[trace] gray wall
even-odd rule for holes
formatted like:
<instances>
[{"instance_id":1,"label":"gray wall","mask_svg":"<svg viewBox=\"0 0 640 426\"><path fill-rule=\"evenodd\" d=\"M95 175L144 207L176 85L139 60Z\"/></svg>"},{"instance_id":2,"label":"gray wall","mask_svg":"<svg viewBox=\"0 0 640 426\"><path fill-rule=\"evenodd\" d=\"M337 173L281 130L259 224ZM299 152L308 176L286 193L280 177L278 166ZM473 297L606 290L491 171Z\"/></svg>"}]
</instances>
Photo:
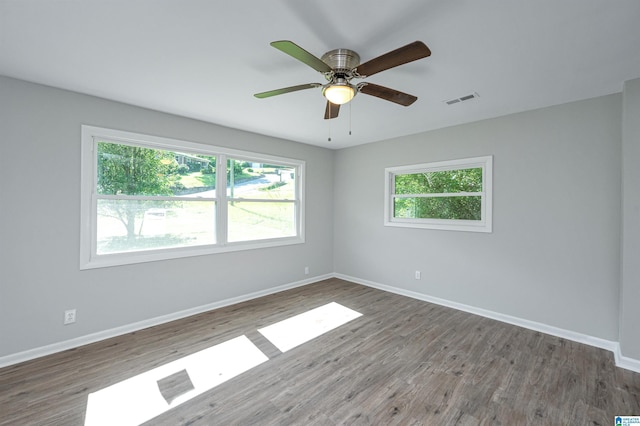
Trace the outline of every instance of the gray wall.
<instances>
[{"instance_id":1,"label":"gray wall","mask_svg":"<svg viewBox=\"0 0 640 426\"><path fill-rule=\"evenodd\" d=\"M612 341L618 341L621 203L621 94L552 107L342 150L336 152L334 188L334 260L337 273L488 310ZM383 227L384 167L479 156L494 155L493 234ZM414 270L422 270L422 280L414 280Z\"/></svg>"},{"instance_id":2,"label":"gray wall","mask_svg":"<svg viewBox=\"0 0 640 426\"><path fill-rule=\"evenodd\" d=\"M0 77L0 357L5 356L303 280L303 266L310 265L312 277L334 272L622 343L622 355L640 360L639 312L631 302L640 299L640 269L634 256L640 248L640 227L634 222L640 210L640 178L634 164L640 163L640 81L627 83L623 97L617 94L337 151L333 151L249 133L101 99ZM80 124L87 124L301 159L307 161L307 244L79 271ZM493 234L383 227L384 167L493 154L494 158ZM62 326L63 310L76 307L79 321L72 326ZM624 150L624 206L621 196L623 146ZM422 280L414 280L414 270L422 270Z\"/></svg>"},{"instance_id":3,"label":"gray wall","mask_svg":"<svg viewBox=\"0 0 640 426\"><path fill-rule=\"evenodd\" d=\"M637 255L640 251L640 178L640 115L640 78L625 83L623 94L623 137L622 141L623 151L623 203L622 274L620 326L620 343L622 355L640 361L640 309L638 305L640 301L640 260Z\"/></svg>"},{"instance_id":4,"label":"gray wall","mask_svg":"<svg viewBox=\"0 0 640 426\"><path fill-rule=\"evenodd\" d=\"M332 272L333 151L235 130L79 94L0 77L0 251L0 357L236 297L299 281ZM80 164L80 129L81 123L300 159L307 161L306 198L306 244L82 271L79 269ZM77 308L77 324L62 326L63 310ZM304 276L305 265L310 267L311 275Z\"/></svg>"}]
</instances>

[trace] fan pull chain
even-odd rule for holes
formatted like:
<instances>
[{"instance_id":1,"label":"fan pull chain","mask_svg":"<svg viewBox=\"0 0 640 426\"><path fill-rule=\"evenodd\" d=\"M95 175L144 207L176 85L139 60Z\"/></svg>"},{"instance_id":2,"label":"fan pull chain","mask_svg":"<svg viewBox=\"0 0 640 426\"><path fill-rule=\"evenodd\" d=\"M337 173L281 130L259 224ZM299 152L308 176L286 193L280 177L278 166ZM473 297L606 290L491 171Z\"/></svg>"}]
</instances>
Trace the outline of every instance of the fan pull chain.
<instances>
[{"instance_id":1,"label":"fan pull chain","mask_svg":"<svg viewBox=\"0 0 640 426\"><path fill-rule=\"evenodd\" d=\"M328 128L329 128L328 137L328 142L331 142L332 138L331 140L331 120L327 120L329 125Z\"/></svg>"},{"instance_id":2,"label":"fan pull chain","mask_svg":"<svg viewBox=\"0 0 640 426\"><path fill-rule=\"evenodd\" d=\"M351 136L351 131L352 125L351 127L352 120L352 116L351 111L352 113L352 106L351 108L352 102L349 102L349 136Z\"/></svg>"}]
</instances>

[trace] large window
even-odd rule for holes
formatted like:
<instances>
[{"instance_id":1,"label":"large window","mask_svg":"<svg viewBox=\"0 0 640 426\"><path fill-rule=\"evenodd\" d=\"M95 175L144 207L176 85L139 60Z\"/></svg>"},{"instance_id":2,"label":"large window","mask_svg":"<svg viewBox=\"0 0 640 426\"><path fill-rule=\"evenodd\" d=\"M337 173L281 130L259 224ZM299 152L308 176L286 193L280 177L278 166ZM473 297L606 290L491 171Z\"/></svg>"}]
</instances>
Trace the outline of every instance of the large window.
<instances>
[{"instance_id":1,"label":"large window","mask_svg":"<svg viewBox=\"0 0 640 426\"><path fill-rule=\"evenodd\" d=\"M387 168L385 172L386 189L385 196L385 225L390 226L413 227L461 231L492 232L492 156L465 159Z\"/></svg>"},{"instance_id":2,"label":"large window","mask_svg":"<svg viewBox=\"0 0 640 426\"><path fill-rule=\"evenodd\" d=\"M175 140L82 125L82 198L81 269L230 251L304 242L302 182L305 163L301 161Z\"/></svg>"}]
</instances>

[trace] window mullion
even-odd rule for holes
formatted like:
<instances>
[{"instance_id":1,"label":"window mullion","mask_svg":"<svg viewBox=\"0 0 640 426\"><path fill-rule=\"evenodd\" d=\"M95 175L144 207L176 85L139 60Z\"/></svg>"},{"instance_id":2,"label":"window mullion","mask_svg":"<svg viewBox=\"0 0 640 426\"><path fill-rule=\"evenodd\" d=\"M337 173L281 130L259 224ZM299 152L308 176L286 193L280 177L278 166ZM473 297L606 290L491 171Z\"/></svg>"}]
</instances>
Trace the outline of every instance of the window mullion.
<instances>
[{"instance_id":1,"label":"window mullion","mask_svg":"<svg viewBox=\"0 0 640 426\"><path fill-rule=\"evenodd\" d=\"M96 194L95 194L94 194L97 199L112 200L126 200L149 201L216 201L216 198L210 197L200 197L178 196L147 196L125 195Z\"/></svg>"},{"instance_id":2,"label":"window mullion","mask_svg":"<svg viewBox=\"0 0 640 426\"><path fill-rule=\"evenodd\" d=\"M216 197L218 201L216 208L216 232L218 245L226 245L228 241L228 213L227 184L227 157L224 153L217 156L216 175Z\"/></svg>"},{"instance_id":3,"label":"window mullion","mask_svg":"<svg viewBox=\"0 0 640 426\"><path fill-rule=\"evenodd\" d=\"M227 182L227 155L223 154L218 154L216 158L216 197L217 201L216 206L216 216L215 220L216 234L216 243L223 246L227 244L227 231L228 215L226 190Z\"/></svg>"},{"instance_id":4,"label":"window mullion","mask_svg":"<svg viewBox=\"0 0 640 426\"><path fill-rule=\"evenodd\" d=\"M263 203L296 203L297 200L287 199L261 199L239 198L235 198L227 197L227 201L232 200L230 201L237 202L242 202Z\"/></svg>"},{"instance_id":5,"label":"window mullion","mask_svg":"<svg viewBox=\"0 0 640 426\"><path fill-rule=\"evenodd\" d=\"M458 192L454 193L432 193L428 194L424 193L420 194L393 194L393 198L427 198L450 197L454 197L477 196L481 196L485 193L481 192Z\"/></svg>"}]
</instances>

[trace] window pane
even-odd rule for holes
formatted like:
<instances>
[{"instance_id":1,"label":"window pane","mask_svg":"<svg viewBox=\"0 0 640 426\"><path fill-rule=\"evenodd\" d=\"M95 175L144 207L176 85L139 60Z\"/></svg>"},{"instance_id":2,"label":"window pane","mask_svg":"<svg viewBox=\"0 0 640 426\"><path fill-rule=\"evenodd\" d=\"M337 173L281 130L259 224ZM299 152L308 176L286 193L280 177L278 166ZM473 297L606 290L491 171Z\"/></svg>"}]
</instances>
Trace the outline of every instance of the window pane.
<instances>
[{"instance_id":1,"label":"window pane","mask_svg":"<svg viewBox=\"0 0 640 426\"><path fill-rule=\"evenodd\" d=\"M109 200L99 199L97 207L98 211L97 224L97 254L104 254L134 251L215 244L216 240L215 229L215 201L175 201Z\"/></svg>"},{"instance_id":2,"label":"window pane","mask_svg":"<svg viewBox=\"0 0 640 426\"><path fill-rule=\"evenodd\" d=\"M105 142L98 142L98 149L97 190L98 194L113 195L169 196L200 192L213 189L215 185L215 157L198 155Z\"/></svg>"},{"instance_id":3,"label":"window pane","mask_svg":"<svg viewBox=\"0 0 640 426\"><path fill-rule=\"evenodd\" d=\"M436 197L396 198L394 201L394 218L441 219L474 220L478 221L481 220L481 196L463 196L461 197Z\"/></svg>"},{"instance_id":4,"label":"window pane","mask_svg":"<svg viewBox=\"0 0 640 426\"><path fill-rule=\"evenodd\" d=\"M228 204L228 240L232 242L287 237L296 235L295 211L295 207L294 203L282 202L253 202L231 201Z\"/></svg>"},{"instance_id":5,"label":"window pane","mask_svg":"<svg viewBox=\"0 0 640 426\"><path fill-rule=\"evenodd\" d=\"M482 168L471 168L464 169L407 174L399 174L395 176L395 194L422 194L445 193L470 192L482 192Z\"/></svg>"},{"instance_id":6,"label":"window pane","mask_svg":"<svg viewBox=\"0 0 640 426\"><path fill-rule=\"evenodd\" d=\"M264 164L234 159L229 159L227 167L227 196L231 198L260 199L291 200L295 200L295 168L288 166Z\"/></svg>"}]
</instances>

